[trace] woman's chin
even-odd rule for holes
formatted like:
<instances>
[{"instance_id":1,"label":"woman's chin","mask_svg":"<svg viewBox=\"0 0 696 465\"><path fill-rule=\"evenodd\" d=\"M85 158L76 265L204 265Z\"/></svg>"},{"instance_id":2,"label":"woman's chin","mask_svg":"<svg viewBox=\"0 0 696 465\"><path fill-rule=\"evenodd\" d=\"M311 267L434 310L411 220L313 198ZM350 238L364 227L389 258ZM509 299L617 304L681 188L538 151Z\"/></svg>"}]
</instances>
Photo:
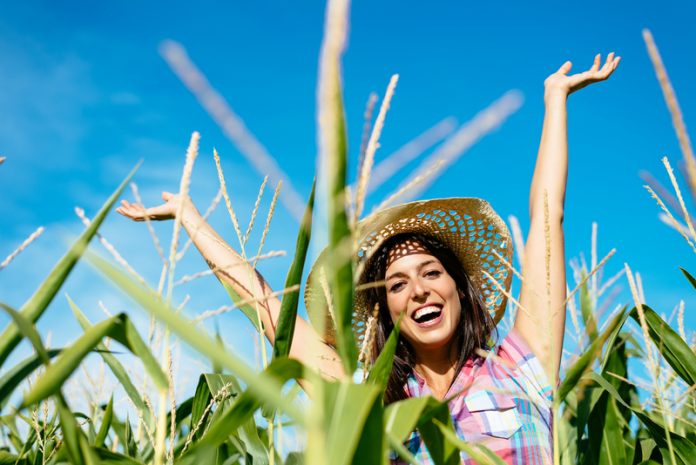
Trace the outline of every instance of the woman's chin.
<instances>
[{"instance_id":1,"label":"woman's chin","mask_svg":"<svg viewBox=\"0 0 696 465\"><path fill-rule=\"evenodd\" d=\"M445 327L441 327L436 330L426 331L415 334L411 343L416 351L428 351L439 350L447 346L452 341L453 331L452 331Z\"/></svg>"}]
</instances>

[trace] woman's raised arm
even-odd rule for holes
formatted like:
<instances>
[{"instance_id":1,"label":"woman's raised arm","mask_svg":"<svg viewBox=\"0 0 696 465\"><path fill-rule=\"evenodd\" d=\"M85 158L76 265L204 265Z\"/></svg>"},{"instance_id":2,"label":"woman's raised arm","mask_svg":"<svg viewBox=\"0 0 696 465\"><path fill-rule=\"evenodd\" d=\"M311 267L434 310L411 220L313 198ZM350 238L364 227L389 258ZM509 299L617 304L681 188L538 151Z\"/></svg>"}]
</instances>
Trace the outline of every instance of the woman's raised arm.
<instances>
[{"instance_id":1,"label":"woman's raised arm","mask_svg":"<svg viewBox=\"0 0 696 465\"><path fill-rule=\"evenodd\" d=\"M589 70L576 74L568 75L572 65L569 61L563 64L559 70L548 77L545 82L545 113L540 145L530 190L530 228L525 249L522 273L524 278L520 293L520 303L523 308L518 311L515 328L525 339L541 362L552 385L556 384L561 358L565 326L565 315L566 283L563 222L568 160L567 135L567 97L572 93L592 83L607 79L618 65L620 58L611 53L602 67L599 54L595 58L593 65ZM546 245L550 241L549 256Z\"/></svg>"},{"instance_id":2,"label":"woman's raised arm","mask_svg":"<svg viewBox=\"0 0 696 465\"><path fill-rule=\"evenodd\" d=\"M266 336L272 345L275 340L275 330L280 310L280 300L274 296L268 296L272 291L263 277L222 239L217 233L204 219L191 200L187 198L183 207L181 223L206 262L220 280L229 285L244 299L259 301L260 316ZM302 318L297 317L290 355L310 367L317 369L327 378L342 378L344 374L342 365L335 350L325 343L311 325ZM141 206L122 200L117 212L135 221L143 221L147 218L154 220L174 219L181 199L179 195L163 192L162 196L164 204L146 209Z\"/></svg>"}]
</instances>

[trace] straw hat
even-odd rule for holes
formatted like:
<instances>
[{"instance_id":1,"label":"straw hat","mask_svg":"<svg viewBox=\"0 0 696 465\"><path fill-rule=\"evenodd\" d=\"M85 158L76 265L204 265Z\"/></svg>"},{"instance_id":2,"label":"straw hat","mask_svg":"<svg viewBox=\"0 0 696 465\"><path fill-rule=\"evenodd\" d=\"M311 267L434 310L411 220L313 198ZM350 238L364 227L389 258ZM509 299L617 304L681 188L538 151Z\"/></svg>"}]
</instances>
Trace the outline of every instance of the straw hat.
<instances>
[{"instance_id":1,"label":"straw hat","mask_svg":"<svg viewBox=\"0 0 696 465\"><path fill-rule=\"evenodd\" d=\"M358 225L357 278L357 288L365 284L366 272L383 242L396 235L406 233L417 233L433 237L451 250L459 260L465 271L479 291L488 310L496 323L503 317L506 305L506 296L493 281L492 276L508 293L512 277L509 267L500 257L510 264L514 248L506 224L485 200L475 198L450 198L413 202L399 205L379 211L360 221ZM328 260L328 250L324 249L310 270L304 296L307 310L320 305L329 310L319 278ZM367 308L365 292L356 292L354 298L353 329L359 341L363 338L367 321L373 309ZM331 344L335 344L334 318L325 318L324 339Z\"/></svg>"}]
</instances>

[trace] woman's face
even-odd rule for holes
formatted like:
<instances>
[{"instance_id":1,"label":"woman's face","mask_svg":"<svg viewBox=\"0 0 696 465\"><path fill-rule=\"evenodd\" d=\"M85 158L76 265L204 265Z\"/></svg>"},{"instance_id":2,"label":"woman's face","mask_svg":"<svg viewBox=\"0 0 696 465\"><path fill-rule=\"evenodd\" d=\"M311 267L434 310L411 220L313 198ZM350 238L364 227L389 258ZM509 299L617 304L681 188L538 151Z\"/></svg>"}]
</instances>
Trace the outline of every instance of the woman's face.
<instances>
[{"instance_id":1,"label":"woman's face","mask_svg":"<svg viewBox=\"0 0 696 465\"><path fill-rule=\"evenodd\" d=\"M422 249L395 256L388 263L385 275L387 307L394 322L404 313L400 328L400 332L416 350L421 349L430 350L442 348L452 340L461 316L461 304L456 283L438 259Z\"/></svg>"}]
</instances>

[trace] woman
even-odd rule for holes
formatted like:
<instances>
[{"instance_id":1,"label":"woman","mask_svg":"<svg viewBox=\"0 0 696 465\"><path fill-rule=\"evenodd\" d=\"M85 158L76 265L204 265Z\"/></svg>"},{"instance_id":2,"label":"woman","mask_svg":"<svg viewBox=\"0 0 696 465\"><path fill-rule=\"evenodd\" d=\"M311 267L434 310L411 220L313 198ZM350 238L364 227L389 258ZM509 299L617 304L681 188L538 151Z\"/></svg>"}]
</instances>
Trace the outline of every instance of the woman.
<instances>
[{"instance_id":1,"label":"woman","mask_svg":"<svg viewBox=\"0 0 696 465\"><path fill-rule=\"evenodd\" d=\"M356 293L356 317L363 331L373 308L377 308L375 358L397 319L402 316L399 346L385 401L428 394L448 400L458 435L468 441L480 441L510 463L550 463L552 458L551 435L551 387L557 383L564 334L566 286L563 229L563 212L567 172L567 96L592 83L608 79L621 60L611 52L603 66L597 54L590 70L568 76L572 63L567 62L545 80L545 114L540 145L530 191L530 228L524 254L523 279L514 327L497 348L490 349L495 323L502 315L511 276L507 269L512 247L504 224L487 203L478 199L442 199L397 206L364 220L359 258L365 264L360 283L378 283ZM181 222L218 278L233 286L244 298L259 298L272 293L264 279L253 271L203 219L189 199L163 192L164 205L145 209L124 200L116 211L136 221L172 219L181 201L185 202ZM290 356L319 369L326 377L339 378L346 376L327 335L319 336L308 322L298 317ZM272 344L281 301L272 296L264 302L261 317L266 336ZM427 452L415 432L407 445L420 460L427 461Z\"/></svg>"}]
</instances>

